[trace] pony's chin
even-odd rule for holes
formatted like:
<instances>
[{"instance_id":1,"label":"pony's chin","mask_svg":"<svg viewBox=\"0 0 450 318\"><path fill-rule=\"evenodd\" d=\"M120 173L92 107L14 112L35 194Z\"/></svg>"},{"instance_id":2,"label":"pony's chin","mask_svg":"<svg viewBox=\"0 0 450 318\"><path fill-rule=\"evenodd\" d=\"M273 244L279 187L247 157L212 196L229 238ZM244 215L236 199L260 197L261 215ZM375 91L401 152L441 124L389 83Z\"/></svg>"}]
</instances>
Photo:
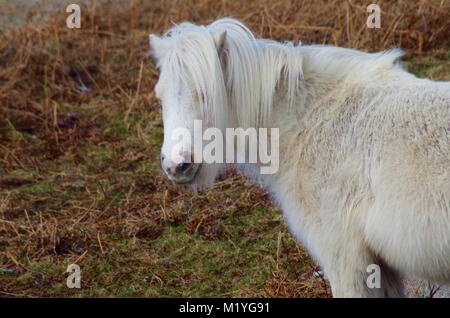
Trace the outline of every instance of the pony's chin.
<instances>
[{"instance_id":1,"label":"pony's chin","mask_svg":"<svg viewBox=\"0 0 450 318\"><path fill-rule=\"evenodd\" d=\"M196 193L200 192L212 187L213 184L220 171L222 165L214 163L208 164L203 163L199 168L194 179L190 183L192 190Z\"/></svg>"},{"instance_id":2,"label":"pony's chin","mask_svg":"<svg viewBox=\"0 0 450 318\"><path fill-rule=\"evenodd\" d=\"M195 164L192 169L189 169L186 173L176 177L172 176L167 173L165 173L166 177L173 183L177 185L185 185L193 183L197 175L201 168L201 164Z\"/></svg>"}]
</instances>

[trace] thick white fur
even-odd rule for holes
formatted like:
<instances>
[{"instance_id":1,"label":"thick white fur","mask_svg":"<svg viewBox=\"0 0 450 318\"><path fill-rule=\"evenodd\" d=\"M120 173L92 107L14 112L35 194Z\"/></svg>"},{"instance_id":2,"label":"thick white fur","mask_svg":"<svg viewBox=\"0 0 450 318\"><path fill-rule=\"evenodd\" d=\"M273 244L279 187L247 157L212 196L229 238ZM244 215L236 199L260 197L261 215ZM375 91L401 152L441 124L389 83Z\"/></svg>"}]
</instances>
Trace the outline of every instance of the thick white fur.
<instances>
[{"instance_id":1,"label":"thick white fur","mask_svg":"<svg viewBox=\"0 0 450 318\"><path fill-rule=\"evenodd\" d=\"M274 175L257 175L258 165L247 165L243 168L268 189L281 207L290 230L320 264L331 284L333 295L339 297L390 297L404 295L400 274L411 275L442 283L450 282L450 83L419 79L403 70L396 61L402 54L397 50L371 54L330 46L295 46L272 41L255 39L249 30L236 20L222 19L206 27L184 24L174 27L162 38L151 36L151 44L162 74L157 89L166 112L182 112L191 120L200 117L219 127L280 127L280 170ZM369 289L366 284L368 264L378 264L381 268L381 288ZM210 183L218 172L217 165L213 168L204 164L196 180L197 184ZM172 83L182 83L178 93L184 105L183 111L174 103L169 102L174 93ZM170 126L165 119L165 135L170 134Z\"/></svg>"}]
</instances>

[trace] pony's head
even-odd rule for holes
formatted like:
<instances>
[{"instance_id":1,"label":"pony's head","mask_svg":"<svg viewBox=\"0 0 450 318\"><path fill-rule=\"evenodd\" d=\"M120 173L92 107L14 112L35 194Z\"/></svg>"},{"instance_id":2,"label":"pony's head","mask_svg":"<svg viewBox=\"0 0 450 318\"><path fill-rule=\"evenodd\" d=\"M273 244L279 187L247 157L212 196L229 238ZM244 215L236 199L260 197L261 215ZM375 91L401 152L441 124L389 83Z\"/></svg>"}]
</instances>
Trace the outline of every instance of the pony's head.
<instances>
[{"instance_id":1,"label":"pony's head","mask_svg":"<svg viewBox=\"0 0 450 318\"><path fill-rule=\"evenodd\" d=\"M205 164L199 160L201 148L195 148L194 143L203 143L202 137L203 129L210 127L224 128L227 121L227 95L220 57L226 38L226 32L212 32L205 27L193 25L187 22L174 27L163 36L150 35L151 53L161 74L155 88L155 94L162 106L164 133L164 139L161 151L161 165L164 172L169 179L175 183L182 184L191 184L196 187L202 187L210 185L214 180L221 167L220 163ZM201 132L194 131L194 121L201 121ZM200 140L193 140L200 136Z\"/></svg>"},{"instance_id":2,"label":"pony's head","mask_svg":"<svg viewBox=\"0 0 450 318\"><path fill-rule=\"evenodd\" d=\"M296 89L302 74L302 61L296 46L268 40L257 40L248 28L237 20L225 18L206 26L201 26L185 23L173 27L163 36L150 35L151 52L160 72L160 78L155 88L155 92L162 105L164 132L164 140L161 152L162 168L169 179L176 183L187 183L202 187L211 185L226 159L208 164L200 160L202 147L196 147L199 143L203 146L205 142L202 134L204 129L211 128L219 129L223 133L225 128L255 128L267 125L272 106L273 97L279 83L283 81L287 92L289 106L293 103ZM194 129L198 121L202 122L202 131L198 133Z\"/></svg>"}]
</instances>

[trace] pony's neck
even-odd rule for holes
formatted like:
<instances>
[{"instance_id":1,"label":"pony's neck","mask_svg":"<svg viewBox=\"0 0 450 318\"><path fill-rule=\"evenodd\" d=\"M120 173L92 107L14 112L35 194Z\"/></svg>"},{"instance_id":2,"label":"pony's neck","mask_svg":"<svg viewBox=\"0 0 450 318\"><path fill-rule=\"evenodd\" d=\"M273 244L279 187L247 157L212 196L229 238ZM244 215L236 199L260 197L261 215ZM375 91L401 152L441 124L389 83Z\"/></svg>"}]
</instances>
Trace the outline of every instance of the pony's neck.
<instances>
[{"instance_id":1,"label":"pony's neck","mask_svg":"<svg viewBox=\"0 0 450 318\"><path fill-rule=\"evenodd\" d=\"M325 99L332 99L338 96L343 99L342 91L351 93L353 88L372 85L374 79L380 76L387 78L398 73L391 70L396 69L401 71L401 66L397 62L403 53L399 50L393 50L376 53L367 53L350 49L331 46L318 45L299 46L296 53L301 62L302 78L295 90L293 104L289 103L289 80L281 75L273 99L269 120L267 121L268 127L275 127L289 122L302 120L306 113L323 104ZM276 50L286 49L281 45L272 47ZM271 66L261 65L262 68ZM281 117L283 121L279 121Z\"/></svg>"},{"instance_id":2,"label":"pony's neck","mask_svg":"<svg viewBox=\"0 0 450 318\"><path fill-rule=\"evenodd\" d=\"M267 127L279 129L279 153L280 171L292 168L283 166L288 158L294 156L301 156L301 152L306 149L307 140L312 127L319 124L325 119L324 114L331 114L334 108L345 103L348 98L362 93L361 88L373 87L382 95L382 86L376 84L376 77L382 77L384 83L388 82L395 83L400 77L403 82L411 79L395 62L402 53L398 51L391 51L371 54L347 49L322 46L306 46L299 49L302 60L303 77L295 93L295 101L292 108L287 101L287 89L285 85L279 85L273 97L273 103ZM261 164L257 163L243 166L253 177L272 189L276 186L280 174L264 175L259 174ZM292 149L298 149L300 153L291 153Z\"/></svg>"},{"instance_id":3,"label":"pony's neck","mask_svg":"<svg viewBox=\"0 0 450 318\"><path fill-rule=\"evenodd\" d=\"M388 77L393 83L400 72L393 71L393 67L398 69L396 61L401 55L401 51L390 51L371 54L337 47L319 46L303 46L296 49L295 53L301 61L302 77L295 89L293 103L289 99L289 81L281 74L271 99L271 106L267 122L264 127L256 125L242 126L238 115L239 111L248 110L243 103L234 108L231 116L232 120L228 127L254 128L272 128L279 129L279 142L280 166L283 160L283 155L296 145L302 143L305 136L304 132L323 119L323 114L331 112L330 108L345 102L347 98L359 93L361 87L369 87L373 83L375 78L381 76L385 82ZM254 176L273 180L273 176L259 176L257 172L262 165L258 164L243 165ZM269 63L261 66L262 74L269 73L273 79L273 74L263 68L274 66ZM272 50L287 50L281 44L275 45L270 43ZM250 110L257 112L261 111L257 107ZM280 56L272 52L272 56Z\"/></svg>"},{"instance_id":4,"label":"pony's neck","mask_svg":"<svg viewBox=\"0 0 450 318\"><path fill-rule=\"evenodd\" d=\"M327 107L326 99L331 99L342 96L341 92L345 86L354 85L359 80L354 77L354 71L341 62L347 58L347 63L364 64L370 55L365 53L358 54L351 50L320 46L304 46L299 49L303 72L302 79L295 90L294 101L291 105L288 99L289 94L286 80L282 76L273 96L271 112L265 128L274 128L279 130L279 158L280 170L283 160L283 155L287 153L298 144L302 144L304 133L312 123L308 121L309 115L321 107ZM279 173L264 175L260 173L263 164L259 162L255 164L245 164L238 167L242 171L246 172L254 179L271 188L276 184L275 180L279 177ZM234 115L233 127L241 127L238 118ZM333 51L337 58L332 60Z\"/></svg>"},{"instance_id":5,"label":"pony's neck","mask_svg":"<svg viewBox=\"0 0 450 318\"><path fill-rule=\"evenodd\" d=\"M245 75L252 84L245 87L254 89L237 93L233 90L239 89L232 80L227 89L232 101L230 107L232 111L229 126L246 128L251 127L268 127L272 126L274 118L278 113L288 112L299 117L319 100L353 77L354 68L346 66L350 63L354 64L359 71L367 65L370 54L341 48L322 46L306 46L294 47L267 40L258 40L259 62L256 68L249 67L250 73ZM226 70L232 74L225 74L228 79L237 74L241 82L244 75L232 66ZM257 119L265 115L267 120L261 123ZM260 86L253 85L259 80Z\"/></svg>"}]
</instances>

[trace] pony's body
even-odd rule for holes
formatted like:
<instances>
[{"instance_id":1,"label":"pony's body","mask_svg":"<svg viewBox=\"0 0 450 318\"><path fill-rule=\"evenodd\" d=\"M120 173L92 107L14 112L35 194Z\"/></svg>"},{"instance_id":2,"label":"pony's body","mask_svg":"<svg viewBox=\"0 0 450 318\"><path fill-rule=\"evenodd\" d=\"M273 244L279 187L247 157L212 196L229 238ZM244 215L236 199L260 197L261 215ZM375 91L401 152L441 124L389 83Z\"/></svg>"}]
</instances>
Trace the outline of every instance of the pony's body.
<instances>
[{"instance_id":1,"label":"pony's body","mask_svg":"<svg viewBox=\"0 0 450 318\"><path fill-rule=\"evenodd\" d=\"M320 78L320 73L304 68L304 86L310 81L320 83L321 89L328 85L327 93L311 98L310 102L297 104L298 117L288 111L282 96L274 101L274 108L281 111L273 112L272 125L280 128L280 167L279 174L264 176L263 183L273 192L283 211L291 232L308 248L321 265L330 280L334 295L341 296L397 295L402 291L397 271L437 281L450 281L450 134L447 130L450 119L450 85L417 79L397 67L381 66L367 72L344 61L334 61L349 66L350 72L344 81L335 82ZM369 289L366 284L368 264L380 264L383 278L395 288ZM328 48L304 49L304 62L308 60L307 56ZM373 68L373 61L366 55L367 69Z\"/></svg>"},{"instance_id":2,"label":"pony's body","mask_svg":"<svg viewBox=\"0 0 450 318\"><path fill-rule=\"evenodd\" d=\"M219 44L219 55L228 99L221 105L200 105L203 113L214 107L224 107L228 109L225 123L219 123L224 127L249 127L256 126L280 128L280 168L274 175L258 175L257 165L244 164L241 169L248 171L268 189L281 207L290 230L320 264L330 282L334 296L402 296L401 273L446 283L450 279L450 83L419 79L403 70L396 62L400 54L396 51L373 54L326 46L288 46L265 40L256 40L246 33L247 39L238 38L238 28L246 28L233 20L220 20L208 28L212 35L226 31L224 58ZM235 61L247 46L260 53L254 65L242 70L242 65ZM367 282L369 264L378 264L381 269L381 288L369 288ZM203 167L194 182L210 183L218 169L214 168L211 174ZM256 72L260 72L249 81L237 72ZM238 86L254 90L250 93L238 90ZM255 88L254 81L266 82ZM174 38L183 36L183 27L178 33ZM164 61L161 55L160 59L164 73Z\"/></svg>"}]
</instances>

